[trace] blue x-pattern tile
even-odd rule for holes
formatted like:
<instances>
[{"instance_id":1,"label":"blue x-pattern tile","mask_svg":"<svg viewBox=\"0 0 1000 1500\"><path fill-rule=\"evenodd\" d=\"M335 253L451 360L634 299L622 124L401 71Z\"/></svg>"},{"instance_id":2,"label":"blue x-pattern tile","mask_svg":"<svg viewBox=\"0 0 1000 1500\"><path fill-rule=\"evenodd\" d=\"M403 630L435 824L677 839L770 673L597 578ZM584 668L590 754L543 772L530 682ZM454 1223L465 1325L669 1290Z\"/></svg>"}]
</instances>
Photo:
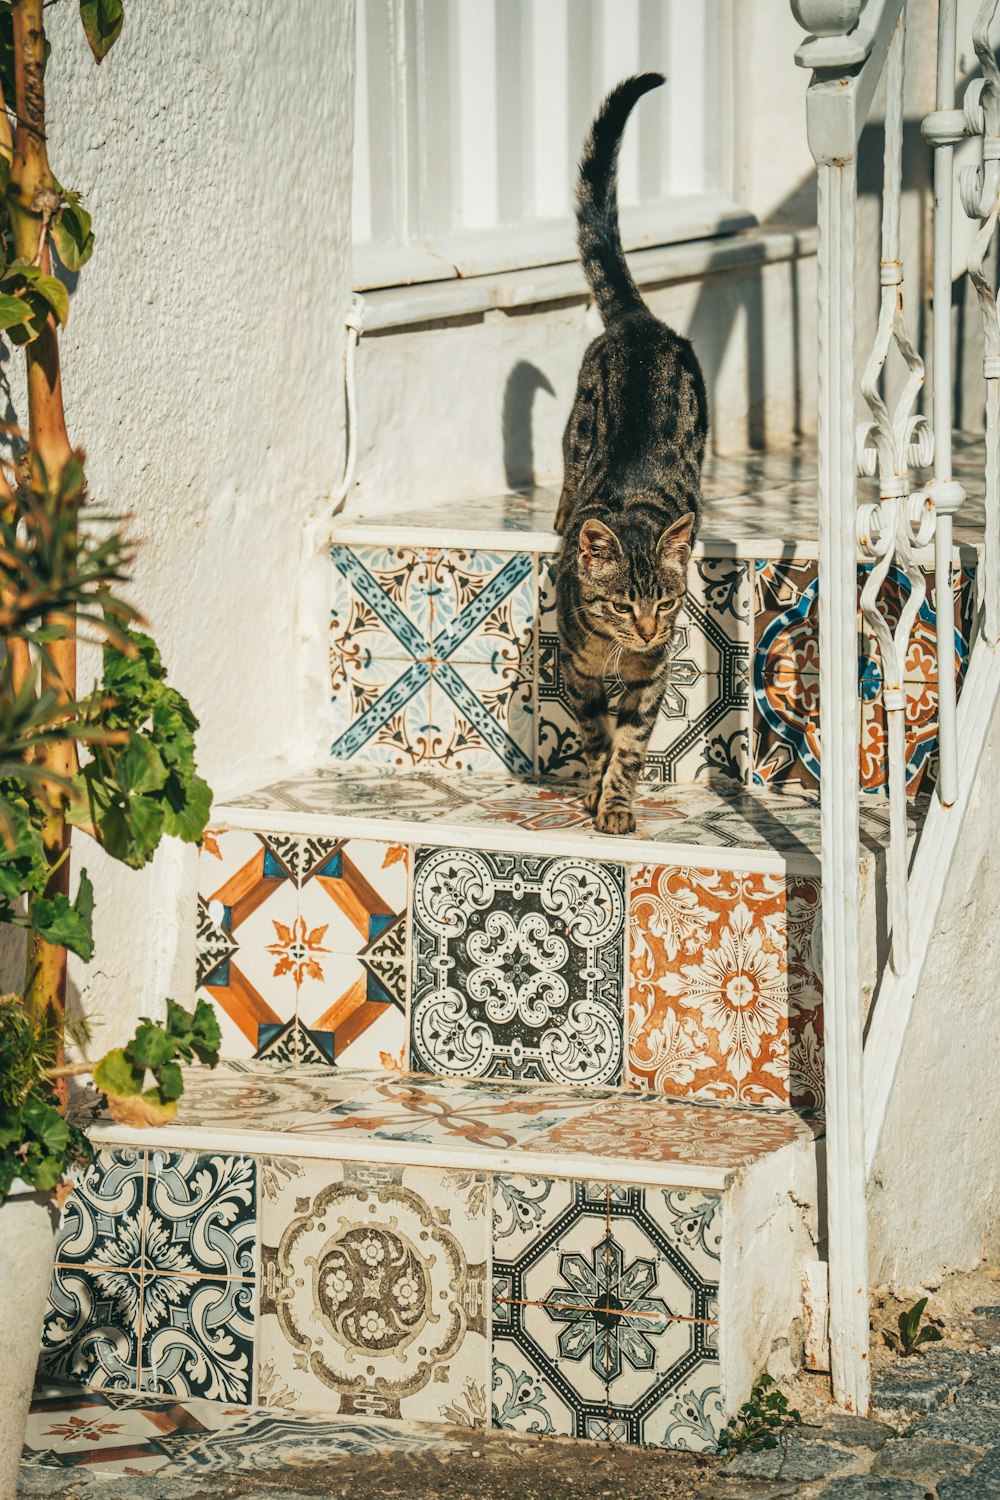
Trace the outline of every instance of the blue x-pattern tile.
<instances>
[{"instance_id":1,"label":"blue x-pattern tile","mask_svg":"<svg viewBox=\"0 0 1000 1500\"><path fill-rule=\"evenodd\" d=\"M431 763L453 770L504 768L516 774L530 774L533 761L533 628L536 594L534 558L530 555L439 549L351 547L333 547L334 578L332 663L337 732L332 748L334 758L368 760L403 766Z\"/></svg>"}]
</instances>

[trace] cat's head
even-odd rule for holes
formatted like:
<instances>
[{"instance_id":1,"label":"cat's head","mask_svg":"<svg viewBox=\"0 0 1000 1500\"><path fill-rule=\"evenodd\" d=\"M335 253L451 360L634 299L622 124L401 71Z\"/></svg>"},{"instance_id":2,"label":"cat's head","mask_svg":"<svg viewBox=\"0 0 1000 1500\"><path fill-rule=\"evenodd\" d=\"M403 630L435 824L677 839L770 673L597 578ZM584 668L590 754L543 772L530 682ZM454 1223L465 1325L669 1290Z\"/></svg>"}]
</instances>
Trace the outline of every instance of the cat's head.
<instances>
[{"instance_id":1,"label":"cat's head","mask_svg":"<svg viewBox=\"0 0 1000 1500\"><path fill-rule=\"evenodd\" d=\"M646 652L663 646L670 637L686 591L687 564L690 558L695 516L690 512L664 529L655 542L641 531L626 526L620 534L598 519L585 520L579 532L577 563L581 603L593 626L631 651Z\"/></svg>"}]
</instances>

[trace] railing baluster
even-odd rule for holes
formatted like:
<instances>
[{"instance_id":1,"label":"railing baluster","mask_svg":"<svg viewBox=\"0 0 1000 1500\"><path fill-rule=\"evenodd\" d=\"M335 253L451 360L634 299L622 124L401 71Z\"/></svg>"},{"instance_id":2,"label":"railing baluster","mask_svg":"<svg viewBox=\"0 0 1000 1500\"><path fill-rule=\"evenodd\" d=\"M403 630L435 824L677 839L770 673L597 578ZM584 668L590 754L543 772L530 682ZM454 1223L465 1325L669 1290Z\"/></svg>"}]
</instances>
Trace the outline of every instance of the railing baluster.
<instances>
[{"instance_id":1,"label":"railing baluster","mask_svg":"<svg viewBox=\"0 0 1000 1500\"><path fill-rule=\"evenodd\" d=\"M963 168L960 184L962 203L968 216L982 221L968 258L969 275L977 291L984 330L984 377L986 381L986 423L984 584L979 592L984 606L983 633L992 646L1000 639L1000 414L1000 332L994 288L985 267L1000 216L1000 69L988 35L1000 0L983 0L973 26L973 42L982 70L982 80L971 84L965 96L965 110L969 134L983 134L982 166Z\"/></svg>"},{"instance_id":2,"label":"railing baluster","mask_svg":"<svg viewBox=\"0 0 1000 1500\"><path fill-rule=\"evenodd\" d=\"M889 47L887 67L879 320L872 351L860 384L873 418L858 428L858 472L879 477L880 502L858 509L858 537L861 550L874 560L861 596L862 615L875 636L881 659L884 709L887 723L890 818L890 895L892 926L892 965L898 974L909 964L906 709L905 667L912 628L926 595L926 580L913 555L914 546L927 545L933 533L935 516L924 495L910 497L909 461L927 465L933 456L933 434L924 416L912 414L924 380L924 365L908 334L904 311L900 228L901 220L905 11L900 15ZM894 344L905 362L908 374L891 413L879 387L885 363ZM892 566L903 572L910 586L894 629L890 624L881 599Z\"/></svg>"},{"instance_id":3,"label":"railing baluster","mask_svg":"<svg viewBox=\"0 0 1000 1500\"><path fill-rule=\"evenodd\" d=\"M818 163L818 400L820 601L820 700L822 717L821 812L823 895L823 947L831 1366L835 1400L847 1409L867 1415L870 1403L868 1356L868 1265L860 1013L858 769L858 736L854 434L853 405L855 284L854 261L856 162Z\"/></svg>"},{"instance_id":4,"label":"railing baluster","mask_svg":"<svg viewBox=\"0 0 1000 1500\"><path fill-rule=\"evenodd\" d=\"M954 146L966 135L965 113L956 109L956 0L939 0L936 108L922 123L922 134L934 149L933 291L933 379L934 477L927 490L935 515L935 595L938 684L939 798L949 807L958 794L957 705L957 667L955 649L955 600L953 578L953 516L965 498L964 488L952 476L952 344L951 313Z\"/></svg>"}]
</instances>

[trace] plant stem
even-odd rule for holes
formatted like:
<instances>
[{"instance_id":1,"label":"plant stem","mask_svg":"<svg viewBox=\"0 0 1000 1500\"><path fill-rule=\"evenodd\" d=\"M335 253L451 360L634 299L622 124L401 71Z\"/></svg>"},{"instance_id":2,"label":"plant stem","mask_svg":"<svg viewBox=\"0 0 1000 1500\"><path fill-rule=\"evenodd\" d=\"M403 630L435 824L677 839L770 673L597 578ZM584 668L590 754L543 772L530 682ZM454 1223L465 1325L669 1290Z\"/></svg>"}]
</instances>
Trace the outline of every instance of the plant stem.
<instances>
[{"instance_id":1,"label":"plant stem","mask_svg":"<svg viewBox=\"0 0 1000 1500\"><path fill-rule=\"evenodd\" d=\"M56 1079L87 1074L92 1072L95 1064L86 1061L73 1064L64 1064L43 1070L43 1076L48 1079Z\"/></svg>"},{"instance_id":2,"label":"plant stem","mask_svg":"<svg viewBox=\"0 0 1000 1500\"><path fill-rule=\"evenodd\" d=\"M14 158L8 195L17 257L51 271L47 234L53 195L58 196L58 188L48 161L45 132L43 0L13 0L13 24L17 104ZM30 440L35 487L54 489L71 452L62 403L57 324L51 313L39 337L26 346Z\"/></svg>"},{"instance_id":3,"label":"plant stem","mask_svg":"<svg viewBox=\"0 0 1000 1500\"><path fill-rule=\"evenodd\" d=\"M47 158L45 128L43 0L13 0L13 19L16 101L16 131L8 197L16 256L51 271L47 228L59 191ZM31 487L55 504L60 477L71 454L62 400L57 322L51 313L38 337L26 347ZM37 1020L53 1024L61 1038L65 1002L67 954L64 947L51 945L36 935L29 940L27 1000ZM60 801L54 799L43 824L42 837L52 870L45 895L69 894L69 830ZM68 704L76 694L76 643L72 632L67 639L52 643L44 681ZM56 774L70 777L75 769L75 752L70 742L48 746L42 751L41 762Z\"/></svg>"}]
</instances>

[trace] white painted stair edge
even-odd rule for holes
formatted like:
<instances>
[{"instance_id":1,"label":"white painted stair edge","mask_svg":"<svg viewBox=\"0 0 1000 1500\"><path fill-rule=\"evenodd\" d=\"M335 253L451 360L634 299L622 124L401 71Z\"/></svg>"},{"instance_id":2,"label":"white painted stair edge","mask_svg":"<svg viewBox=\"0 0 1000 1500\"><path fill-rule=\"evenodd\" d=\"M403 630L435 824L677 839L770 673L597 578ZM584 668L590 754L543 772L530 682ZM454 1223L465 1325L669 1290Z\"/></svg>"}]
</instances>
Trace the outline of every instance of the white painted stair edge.
<instances>
[{"instance_id":1,"label":"white painted stair edge","mask_svg":"<svg viewBox=\"0 0 1000 1500\"><path fill-rule=\"evenodd\" d=\"M863 1054L863 1081L865 1116L865 1150L867 1174L871 1176L895 1081L904 1050L916 994L934 936L967 813L976 790L979 769L1000 694L1000 650L979 639L974 648L958 709L957 722L959 752L958 795L950 807L933 798L910 869L910 905L911 963L903 975L897 975L886 965L874 1002Z\"/></svg>"}]
</instances>

